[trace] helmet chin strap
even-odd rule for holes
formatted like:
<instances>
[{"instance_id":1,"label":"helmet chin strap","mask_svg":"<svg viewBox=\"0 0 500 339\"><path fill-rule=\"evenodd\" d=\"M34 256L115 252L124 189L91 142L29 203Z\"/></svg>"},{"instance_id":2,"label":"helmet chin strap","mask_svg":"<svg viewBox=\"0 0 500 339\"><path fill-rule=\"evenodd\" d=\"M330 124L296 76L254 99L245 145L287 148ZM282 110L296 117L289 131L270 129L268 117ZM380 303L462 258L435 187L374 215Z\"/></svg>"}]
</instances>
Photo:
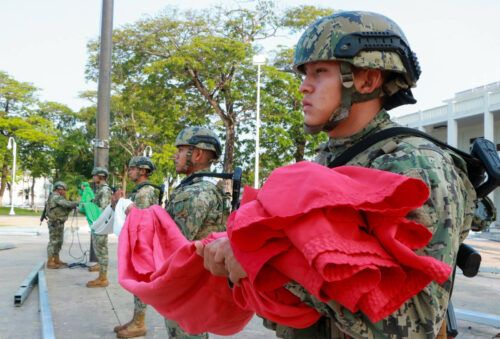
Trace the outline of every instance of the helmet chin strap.
<instances>
[{"instance_id":1,"label":"helmet chin strap","mask_svg":"<svg viewBox=\"0 0 500 339\"><path fill-rule=\"evenodd\" d=\"M381 96L383 92L381 88L378 88L372 92L367 94L358 93L354 85L352 68L350 64L346 62L340 62L341 90L341 104L330 116L327 122L317 125L308 125L304 123L304 131L309 134L316 134L322 131L328 132L332 130L342 121L348 117L353 103L367 101Z\"/></svg>"}]
</instances>

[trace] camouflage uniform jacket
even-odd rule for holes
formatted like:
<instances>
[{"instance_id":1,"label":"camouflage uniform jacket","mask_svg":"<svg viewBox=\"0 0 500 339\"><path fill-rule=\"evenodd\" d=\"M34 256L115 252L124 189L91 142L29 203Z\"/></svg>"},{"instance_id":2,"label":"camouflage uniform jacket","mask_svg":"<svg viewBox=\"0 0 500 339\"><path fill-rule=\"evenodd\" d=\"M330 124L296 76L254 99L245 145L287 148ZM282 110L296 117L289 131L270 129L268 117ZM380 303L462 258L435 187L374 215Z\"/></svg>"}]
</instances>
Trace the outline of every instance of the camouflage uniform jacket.
<instances>
[{"instance_id":1,"label":"camouflage uniform jacket","mask_svg":"<svg viewBox=\"0 0 500 339\"><path fill-rule=\"evenodd\" d=\"M186 238L190 240L198 240L204 238L212 232L224 231L227 213L224 201L224 195L221 189L216 185L216 181L211 177L187 177L174 190L166 206L166 210L179 227Z\"/></svg>"},{"instance_id":2,"label":"camouflage uniform jacket","mask_svg":"<svg viewBox=\"0 0 500 339\"><path fill-rule=\"evenodd\" d=\"M455 159L447 152L425 139L411 136L397 136L390 139L381 141L358 155L350 161L348 165L355 165L383 170L421 179L430 187L430 197L422 207L411 212L407 217L426 226L433 234L431 241L423 248L416 251L417 254L431 256L454 266L459 245L468 234L475 207L475 192L465 173L465 163L459 158ZM430 283L426 288L403 304L398 310L383 320L373 324L360 312L353 314L336 302L321 303L296 283L290 283L286 287L305 302L314 307L321 313L332 319L343 332L354 338L434 338L441 326L442 321L445 317L452 283L452 275L444 284ZM341 139L331 139L320 147L316 161L326 166L333 159L355 143L366 137L383 129L398 126L389 119L388 113L382 110L367 127L352 137ZM294 334L295 329L283 328L284 338L305 338L309 336Z\"/></svg>"},{"instance_id":3,"label":"camouflage uniform jacket","mask_svg":"<svg viewBox=\"0 0 500 339\"><path fill-rule=\"evenodd\" d=\"M52 192L49 197L47 204L47 217L49 222L60 222L64 223L68 218L68 216L72 209L78 206L78 202L74 202L66 200L63 196L56 192Z\"/></svg>"},{"instance_id":4,"label":"camouflage uniform jacket","mask_svg":"<svg viewBox=\"0 0 500 339\"><path fill-rule=\"evenodd\" d=\"M159 194L151 184L150 185L148 181L144 181L146 182L139 183L132 191L129 198L138 208L142 209L147 208L155 204L158 204L159 198Z\"/></svg>"},{"instance_id":5,"label":"camouflage uniform jacket","mask_svg":"<svg viewBox=\"0 0 500 339\"><path fill-rule=\"evenodd\" d=\"M110 204L113 193L111 189L107 183L103 183L103 184L98 185L96 191L95 196L93 200L94 203L102 210L108 206Z\"/></svg>"}]
</instances>

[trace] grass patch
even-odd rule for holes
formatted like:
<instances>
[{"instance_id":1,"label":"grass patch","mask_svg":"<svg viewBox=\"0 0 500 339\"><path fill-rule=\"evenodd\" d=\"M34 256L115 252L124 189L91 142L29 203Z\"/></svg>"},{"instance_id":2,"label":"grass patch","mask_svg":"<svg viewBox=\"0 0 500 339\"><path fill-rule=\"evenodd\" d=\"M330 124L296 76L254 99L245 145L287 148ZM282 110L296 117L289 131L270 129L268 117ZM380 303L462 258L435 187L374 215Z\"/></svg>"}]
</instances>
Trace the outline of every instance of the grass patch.
<instances>
[{"instance_id":1,"label":"grass patch","mask_svg":"<svg viewBox=\"0 0 500 339\"><path fill-rule=\"evenodd\" d=\"M15 215L24 216L41 216L42 211L36 212L32 210L20 208L14 208ZM0 215L9 215L11 207L0 207Z\"/></svg>"}]
</instances>

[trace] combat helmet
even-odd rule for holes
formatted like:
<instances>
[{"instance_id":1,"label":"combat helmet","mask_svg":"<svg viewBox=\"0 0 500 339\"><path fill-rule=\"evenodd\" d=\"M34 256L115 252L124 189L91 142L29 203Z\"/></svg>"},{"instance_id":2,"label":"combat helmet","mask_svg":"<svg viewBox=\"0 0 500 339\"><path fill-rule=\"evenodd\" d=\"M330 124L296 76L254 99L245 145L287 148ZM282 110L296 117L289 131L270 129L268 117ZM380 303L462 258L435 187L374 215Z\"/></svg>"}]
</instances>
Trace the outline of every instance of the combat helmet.
<instances>
[{"instance_id":1,"label":"combat helmet","mask_svg":"<svg viewBox=\"0 0 500 339\"><path fill-rule=\"evenodd\" d=\"M178 135L175 141L175 146L189 145L196 147L200 149L209 150L214 152L217 160L219 158L222 152L222 148L219 140L216 134L210 129L198 126L184 128Z\"/></svg>"},{"instance_id":2,"label":"combat helmet","mask_svg":"<svg viewBox=\"0 0 500 339\"><path fill-rule=\"evenodd\" d=\"M60 181L58 181L54 183L53 188L54 191L58 189L62 189L67 190L67 186L64 182Z\"/></svg>"},{"instance_id":3,"label":"combat helmet","mask_svg":"<svg viewBox=\"0 0 500 339\"><path fill-rule=\"evenodd\" d=\"M403 32L395 22L384 16L376 13L355 11L344 11L320 19L308 27L299 40L295 50L293 70L303 74L303 65L309 62L335 60L340 62L342 89L341 106L332 115L327 123L319 128L313 128L307 132L316 133L322 129L328 131L334 128L338 122L344 119L348 116L352 103L367 101L377 97L384 97L383 107L387 110L402 105L416 102L410 89L415 86L421 72L416 55L412 51ZM373 68L385 71L386 78L381 89L367 94L361 94L355 89L351 66L362 68Z\"/></svg>"},{"instance_id":4,"label":"combat helmet","mask_svg":"<svg viewBox=\"0 0 500 339\"><path fill-rule=\"evenodd\" d=\"M151 172L155 171L155 167L152 161L148 157L144 156L133 156L129 162L128 166L130 167L134 167L147 169Z\"/></svg>"},{"instance_id":5,"label":"combat helmet","mask_svg":"<svg viewBox=\"0 0 500 339\"><path fill-rule=\"evenodd\" d=\"M109 175L109 173L107 169L103 167L94 167L91 174L93 176L98 175L103 176L107 178Z\"/></svg>"}]
</instances>

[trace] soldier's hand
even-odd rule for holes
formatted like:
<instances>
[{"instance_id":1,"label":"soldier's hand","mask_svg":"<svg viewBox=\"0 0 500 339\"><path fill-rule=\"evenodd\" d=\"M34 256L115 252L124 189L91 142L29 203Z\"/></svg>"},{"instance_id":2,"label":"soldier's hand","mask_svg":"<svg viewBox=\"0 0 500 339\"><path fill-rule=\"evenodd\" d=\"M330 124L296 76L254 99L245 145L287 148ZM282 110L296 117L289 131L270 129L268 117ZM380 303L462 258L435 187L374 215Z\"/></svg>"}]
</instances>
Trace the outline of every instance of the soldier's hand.
<instances>
[{"instance_id":1,"label":"soldier's hand","mask_svg":"<svg viewBox=\"0 0 500 339\"><path fill-rule=\"evenodd\" d=\"M199 242L195 243L197 253L204 258L204 267L214 275L228 277L233 283L238 284L239 280L247 276L246 273L235 257L228 238L224 237L216 240L204 246Z\"/></svg>"}]
</instances>

